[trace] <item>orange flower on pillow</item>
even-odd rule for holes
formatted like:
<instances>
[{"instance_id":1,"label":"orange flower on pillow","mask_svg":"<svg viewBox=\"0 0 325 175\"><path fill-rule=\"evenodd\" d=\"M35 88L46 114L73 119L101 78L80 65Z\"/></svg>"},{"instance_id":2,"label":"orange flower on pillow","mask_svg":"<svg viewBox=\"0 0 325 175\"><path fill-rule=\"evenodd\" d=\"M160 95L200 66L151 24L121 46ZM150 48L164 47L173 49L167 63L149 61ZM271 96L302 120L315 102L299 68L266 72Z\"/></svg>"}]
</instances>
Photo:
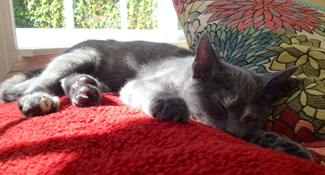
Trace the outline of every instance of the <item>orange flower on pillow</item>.
<instances>
[{"instance_id":1,"label":"orange flower on pillow","mask_svg":"<svg viewBox=\"0 0 325 175\"><path fill-rule=\"evenodd\" d=\"M273 122L272 131L278 134L291 140L293 140L299 143L311 143L319 140L313 135L315 134L314 127L310 122L303 120L301 120L297 114L289 107L287 107L283 112L279 118L275 118Z\"/></svg>"},{"instance_id":2,"label":"orange flower on pillow","mask_svg":"<svg viewBox=\"0 0 325 175\"><path fill-rule=\"evenodd\" d=\"M324 16L314 10L299 3L292 2L289 0L229 0L227 1L218 1L209 5L207 9L203 13L209 14L214 13L211 17L208 22L216 21L221 20L218 24L219 25L227 24L227 28L239 23L238 28L239 31L249 26L254 25L255 29L263 25L264 25L272 30L278 29L284 32L287 30L293 33L296 33L296 30L300 31L304 30L312 34L312 31L309 26L310 26L319 30L318 26L322 21L316 17Z\"/></svg>"}]
</instances>

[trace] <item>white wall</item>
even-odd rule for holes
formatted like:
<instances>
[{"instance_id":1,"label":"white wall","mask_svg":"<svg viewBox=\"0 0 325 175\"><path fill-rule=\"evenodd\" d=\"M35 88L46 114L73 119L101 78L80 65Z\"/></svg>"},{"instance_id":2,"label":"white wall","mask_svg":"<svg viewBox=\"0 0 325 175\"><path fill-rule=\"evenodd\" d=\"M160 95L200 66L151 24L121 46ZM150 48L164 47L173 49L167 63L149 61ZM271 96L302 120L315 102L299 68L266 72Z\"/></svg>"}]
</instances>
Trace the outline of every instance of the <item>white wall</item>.
<instances>
[{"instance_id":1,"label":"white wall","mask_svg":"<svg viewBox=\"0 0 325 175\"><path fill-rule=\"evenodd\" d=\"M15 35L13 14L12 1L10 0L0 0L0 82L4 79L15 63L18 59L18 55L16 42Z\"/></svg>"}]
</instances>

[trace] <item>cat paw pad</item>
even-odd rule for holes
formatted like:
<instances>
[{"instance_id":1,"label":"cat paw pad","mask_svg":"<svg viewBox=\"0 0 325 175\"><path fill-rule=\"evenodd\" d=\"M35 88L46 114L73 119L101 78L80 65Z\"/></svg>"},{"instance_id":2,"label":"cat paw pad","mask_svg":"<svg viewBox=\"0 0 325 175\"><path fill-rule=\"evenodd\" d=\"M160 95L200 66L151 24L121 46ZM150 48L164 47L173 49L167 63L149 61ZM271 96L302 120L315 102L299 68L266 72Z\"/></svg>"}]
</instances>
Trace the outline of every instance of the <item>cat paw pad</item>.
<instances>
[{"instance_id":1,"label":"cat paw pad","mask_svg":"<svg viewBox=\"0 0 325 175\"><path fill-rule=\"evenodd\" d=\"M282 140L284 141L279 141L278 143L274 145L272 149L275 150L284 152L289 154L294 155L301 158L309 160L313 160L313 159L310 153L303 147L297 143L287 140Z\"/></svg>"},{"instance_id":2,"label":"cat paw pad","mask_svg":"<svg viewBox=\"0 0 325 175\"><path fill-rule=\"evenodd\" d=\"M288 140L274 133L270 132L264 132L261 134L257 133L248 135L245 140L263 147L268 148L275 150L284 152L304 159L311 160L312 160L312 157L310 153L302 146L294 141Z\"/></svg>"},{"instance_id":3,"label":"cat paw pad","mask_svg":"<svg viewBox=\"0 0 325 175\"><path fill-rule=\"evenodd\" d=\"M179 98L169 98L167 99L158 99L153 101L150 107L151 114L153 118L156 118L162 120L174 122L183 123L187 123L189 119L189 111L185 101Z\"/></svg>"},{"instance_id":4,"label":"cat paw pad","mask_svg":"<svg viewBox=\"0 0 325 175\"><path fill-rule=\"evenodd\" d=\"M73 105L81 107L97 106L99 103L101 98L101 94L98 88L98 84L96 80L90 76L80 74L82 75L73 75L67 78L62 81L62 85L65 90L66 94L71 100Z\"/></svg>"},{"instance_id":5,"label":"cat paw pad","mask_svg":"<svg viewBox=\"0 0 325 175\"><path fill-rule=\"evenodd\" d=\"M47 93L37 92L38 93L33 93L24 95L23 97L18 100L18 107L22 114L27 117L31 117L45 115L57 111L59 107L59 98L48 94Z\"/></svg>"}]
</instances>

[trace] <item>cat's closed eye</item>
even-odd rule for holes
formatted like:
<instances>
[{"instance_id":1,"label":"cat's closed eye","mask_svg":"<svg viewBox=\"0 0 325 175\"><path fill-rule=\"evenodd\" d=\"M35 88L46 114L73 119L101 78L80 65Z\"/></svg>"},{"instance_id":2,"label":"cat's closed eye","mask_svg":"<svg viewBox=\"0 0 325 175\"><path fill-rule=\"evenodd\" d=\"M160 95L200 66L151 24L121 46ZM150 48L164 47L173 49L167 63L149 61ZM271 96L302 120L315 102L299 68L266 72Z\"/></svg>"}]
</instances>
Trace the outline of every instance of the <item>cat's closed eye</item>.
<instances>
[{"instance_id":1,"label":"cat's closed eye","mask_svg":"<svg viewBox=\"0 0 325 175\"><path fill-rule=\"evenodd\" d=\"M222 100L221 102L218 97L215 97L215 99L226 112L227 112L227 108L225 104L223 102L222 104Z\"/></svg>"}]
</instances>

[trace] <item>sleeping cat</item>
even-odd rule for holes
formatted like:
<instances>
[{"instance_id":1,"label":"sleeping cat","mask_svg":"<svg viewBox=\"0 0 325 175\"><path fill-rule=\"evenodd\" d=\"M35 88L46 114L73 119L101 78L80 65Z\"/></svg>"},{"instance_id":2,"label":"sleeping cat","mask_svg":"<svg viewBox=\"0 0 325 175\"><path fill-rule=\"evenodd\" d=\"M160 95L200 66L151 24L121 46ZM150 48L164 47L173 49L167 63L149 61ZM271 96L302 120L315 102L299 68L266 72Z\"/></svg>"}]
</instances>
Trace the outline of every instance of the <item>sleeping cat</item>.
<instances>
[{"instance_id":1,"label":"sleeping cat","mask_svg":"<svg viewBox=\"0 0 325 175\"><path fill-rule=\"evenodd\" d=\"M167 44L139 41L127 42L90 40L78 44L60 54L50 63L45 67L16 75L2 83L0 89L0 99L6 102L18 101L18 106L21 113L27 117L31 117L49 114L57 111L59 107L59 101L58 96L65 94L70 98L73 105L83 107L99 105L102 92L119 92L122 101L131 107L140 109L154 118L172 122L187 123L191 119L201 122L219 129L236 137L264 147L285 152L302 158L312 160L311 156L307 150L295 142L287 140L272 132L266 132L261 129L265 121L272 98L278 92L278 88L296 71L296 67L263 76L258 75L251 71L228 64L218 58L210 44L208 36L204 33L197 49L196 55L192 55L188 50Z\"/></svg>"}]
</instances>

